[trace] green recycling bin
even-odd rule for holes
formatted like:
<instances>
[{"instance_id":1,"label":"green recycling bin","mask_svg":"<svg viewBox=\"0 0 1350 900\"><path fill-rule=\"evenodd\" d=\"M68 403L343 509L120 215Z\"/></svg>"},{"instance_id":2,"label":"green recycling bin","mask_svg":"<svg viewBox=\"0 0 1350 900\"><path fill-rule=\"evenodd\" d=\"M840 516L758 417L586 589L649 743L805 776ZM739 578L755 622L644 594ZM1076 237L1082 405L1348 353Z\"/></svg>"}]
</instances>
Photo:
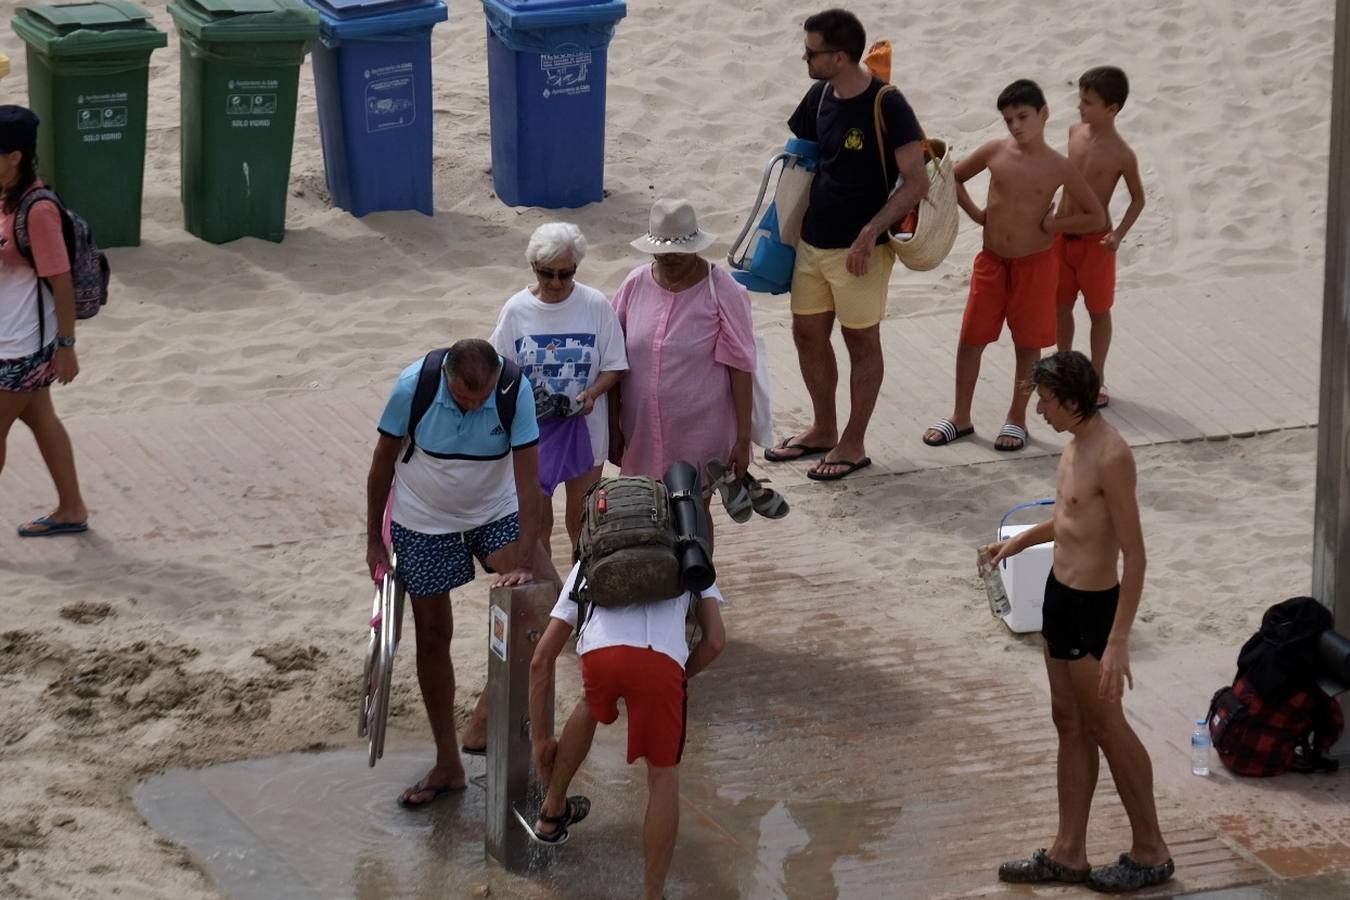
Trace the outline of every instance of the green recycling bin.
<instances>
[{"instance_id":1,"label":"green recycling bin","mask_svg":"<svg viewBox=\"0 0 1350 900\"><path fill-rule=\"evenodd\" d=\"M285 212L296 112L299 71L310 41L319 35L319 15L301 0L172 0L168 8L181 36L181 148L182 198L186 230L208 242L223 243L248 235L278 242L284 238Z\"/></svg>"},{"instance_id":2,"label":"green recycling bin","mask_svg":"<svg viewBox=\"0 0 1350 900\"><path fill-rule=\"evenodd\" d=\"M61 194L63 201L87 220L97 241L103 247L139 246L145 153L148 68L151 51L167 45L167 35L152 24L149 11L125 0L96 0L77 4L36 4L18 9L11 26L27 45L29 107L41 118L38 149L40 177Z\"/></svg>"}]
</instances>

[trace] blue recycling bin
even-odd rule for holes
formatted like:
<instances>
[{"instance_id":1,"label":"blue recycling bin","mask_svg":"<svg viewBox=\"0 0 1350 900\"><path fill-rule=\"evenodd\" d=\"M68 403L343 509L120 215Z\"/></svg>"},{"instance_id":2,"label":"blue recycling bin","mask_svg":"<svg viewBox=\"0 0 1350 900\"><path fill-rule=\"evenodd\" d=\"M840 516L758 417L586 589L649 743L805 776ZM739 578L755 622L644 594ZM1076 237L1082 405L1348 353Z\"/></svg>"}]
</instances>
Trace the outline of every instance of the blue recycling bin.
<instances>
[{"instance_id":1,"label":"blue recycling bin","mask_svg":"<svg viewBox=\"0 0 1350 900\"><path fill-rule=\"evenodd\" d=\"M508 205L571 208L602 200L603 192L607 51L616 23L627 14L623 0L482 0L487 20L487 50L491 128L492 174L497 195Z\"/></svg>"},{"instance_id":2,"label":"blue recycling bin","mask_svg":"<svg viewBox=\"0 0 1350 900\"><path fill-rule=\"evenodd\" d=\"M433 114L431 84L430 35L433 26L449 17L445 0L306 0L321 17L320 42L313 48L313 66L328 189L334 205L360 217L374 211L413 209L433 215L432 159Z\"/></svg>"}]
</instances>

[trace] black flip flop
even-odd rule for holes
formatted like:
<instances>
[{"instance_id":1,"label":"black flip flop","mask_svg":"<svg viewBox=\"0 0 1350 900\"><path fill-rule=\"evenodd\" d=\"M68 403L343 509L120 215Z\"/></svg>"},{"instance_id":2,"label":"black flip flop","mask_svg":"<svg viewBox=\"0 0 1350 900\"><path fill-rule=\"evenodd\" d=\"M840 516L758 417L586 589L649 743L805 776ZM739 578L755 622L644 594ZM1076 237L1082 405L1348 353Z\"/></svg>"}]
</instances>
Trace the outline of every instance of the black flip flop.
<instances>
[{"instance_id":1,"label":"black flip flop","mask_svg":"<svg viewBox=\"0 0 1350 900\"><path fill-rule=\"evenodd\" d=\"M480 757L486 757L486 745L482 746L483 747L472 748L466 745L461 745L461 751L463 754Z\"/></svg>"},{"instance_id":2,"label":"black flip flop","mask_svg":"<svg viewBox=\"0 0 1350 900\"><path fill-rule=\"evenodd\" d=\"M792 443L790 437L782 440L776 447L765 449L763 456L766 461L777 463L795 461L828 453L833 447L819 447ZM801 451L796 454L788 457L778 452L784 450Z\"/></svg>"},{"instance_id":3,"label":"black flip flop","mask_svg":"<svg viewBox=\"0 0 1350 900\"><path fill-rule=\"evenodd\" d=\"M846 467L843 471L827 475L818 473L814 468L807 472L807 477L813 480L825 482L839 480L871 465L871 458L865 457L857 461L838 460L834 461L822 461L821 465L840 465Z\"/></svg>"},{"instance_id":4,"label":"black flip flop","mask_svg":"<svg viewBox=\"0 0 1350 900\"><path fill-rule=\"evenodd\" d=\"M465 790L465 787L454 788L449 786L430 787L423 781L404 791L398 798L399 805L405 809L418 809L429 805L444 794L457 792ZM432 791L432 797L419 802L414 802L409 799L409 795L423 794Z\"/></svg>"}]
</instances>

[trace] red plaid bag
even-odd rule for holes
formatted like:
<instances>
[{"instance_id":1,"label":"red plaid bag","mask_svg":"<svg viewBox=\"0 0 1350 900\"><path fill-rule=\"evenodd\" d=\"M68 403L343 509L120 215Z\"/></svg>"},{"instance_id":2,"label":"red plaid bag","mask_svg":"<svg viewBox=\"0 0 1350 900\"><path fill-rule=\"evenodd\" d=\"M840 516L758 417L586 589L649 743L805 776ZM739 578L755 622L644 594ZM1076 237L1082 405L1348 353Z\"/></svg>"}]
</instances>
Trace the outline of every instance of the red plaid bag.
<instances>
[{"instance_id":1,"label":"red plaid bag","mask_svg":"<svg viewBox=\"0 0 1350 900\"><path fill-rule=\"evenodd\" d=\"M1208 720L1213 745L1225 767L1237 775L1260 777L1278 775L1293 769L1312 772L1322 767L1317 761L1339 739L1344 730L1344 719L1339 705L1319 691L1297 691L1278 708L1267 705L1245 677L1238 677L1232 686L1221 688L1212 699Z\"/></svg>"}]
</instances>

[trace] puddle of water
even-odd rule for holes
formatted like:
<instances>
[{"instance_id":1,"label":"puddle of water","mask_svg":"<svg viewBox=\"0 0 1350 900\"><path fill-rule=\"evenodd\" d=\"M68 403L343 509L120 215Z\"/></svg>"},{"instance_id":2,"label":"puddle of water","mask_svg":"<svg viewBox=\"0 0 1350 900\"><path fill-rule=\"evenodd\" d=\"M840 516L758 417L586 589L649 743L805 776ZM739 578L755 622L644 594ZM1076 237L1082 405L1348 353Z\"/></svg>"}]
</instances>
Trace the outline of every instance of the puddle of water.
<instances>
[{"instance_id":1,"label":"puddle of water","mask_svg":"<svg viewBox=\"0 0 1350 900\"><path fill-rule=\"evenodd\" d=\"M430 752L390 752L374 770L366 765L364 750L296 754L225 764L200 770L175 770L137 785L132 799L151 827L195 856L218 886L235 900L356 898L360 900L413 897L508 896L524 900L639 895L642 869L641 829L646 800L645 766L625 766L622 729L598 739L572 790L589 795L594 805L589 820L575 828L567 845L554 851L548 871L529 878L509 874L484 860L484 792L477 784L415 813L397 807L396 796L426 771ZM729 803L699 781L699 765L686 766L679 841L666 893L668 898L811 897L849 896L842 884L854 859L882 825L853 803L795 805L772 798L740 797ZM483 761L468 761L470 779L483 774Z\"/></svg>"}]
</instances>

